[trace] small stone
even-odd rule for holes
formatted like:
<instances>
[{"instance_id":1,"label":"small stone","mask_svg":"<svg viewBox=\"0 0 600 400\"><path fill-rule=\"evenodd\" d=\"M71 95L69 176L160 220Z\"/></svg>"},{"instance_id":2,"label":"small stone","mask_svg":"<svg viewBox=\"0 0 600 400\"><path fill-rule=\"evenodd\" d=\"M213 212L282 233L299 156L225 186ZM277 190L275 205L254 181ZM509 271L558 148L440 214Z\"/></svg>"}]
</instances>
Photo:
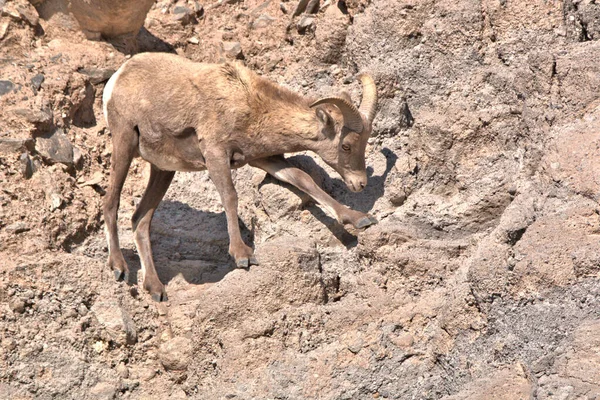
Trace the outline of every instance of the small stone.
<instances>
[{"instance_id":1,"label":"small stone","mask_svg":"<svg viewBox=\"0 0 600 400\"><path fill-rule=\"evenodd\" d=\"M116 72L114 69L106 68L108 69L96 68L83 68L76 71L88 77L90 82L95 85L108 81L111 76Z\"/></svg>"},{"instance_id":2,"label":"small stone","mask_svg":"<svg viewBox=\"0 0 600 400\"><path fill-rule=\"evenodd\" d=\"M140 380L145 381L149 381L155 377L156 375L156 370L152 368L142 367L137 370L137 375Z\"/></svg>"},{"instance_id":3,"label":"small stone","mask_svg":"<svg viewBox=\"0 0 600 400\"><path fill-rule=\"evenodd\" d=\"M40 155L44 158L45 161L51 164L60 163L67 165L73 165L73 147L68 138L61 129L57 129L55 132L41 136L36 139L36 149Z\"/></svg>"},{"instance_id":4,"label":"small stone","mask_svg":"<svg viewBox=\"0 0 600 400\"><path fill-rule=\"evenodd\" d=\"M18 222L8 225L4 228L7 232L11 233L16 234L22 233L30 230L30 228L23 222Z\"/></svg>"},{"instance_id":5,"label":"small stone","mask_svg":"<svg viewBox=\"0 0 600 400\"><path fill-rule=\"evenodd\" d=\"M32 88L34 94L37 94L41 87L41 86L45 80L45 76L43 74L39 73L30 79L30 80Z\"/></svg>"},{"instance_id":6,"label":"small stone","mask_svg":"<svg viewBox=\"0 0 600 400\"><path fill-rule=\"evenodd\" d=\"M273 71L280 62L283 61L283 57L279 56L272 56L268 63L267 62L266 67L269 71Z\"/></svg>"},{"instance_id":7,"label":"small stone","mask_svg":"<svg viewBox=\"0 0 600 400\"><path fill-rule=\"evenodd\" d=\"M101 171L96 171L89 180L78 182L81 187L88 186L92 186L100 184L103 181L104 175Z\"/></svg>"},{"instance_id":8,"label":"small stone","mask_svg":"<svg viewBox=\"0 0 600 400\"><path fill-rule=\"evenodd\" d=\"M73 163L75 167L75 168L80 169L83 167L83 154L81 150L77 147L73 147Z\"/></svg>"},{"instance_id":9,"label":"small stone","mask_svg":"<svg viewBox=\"0 0 600 400\"><path fill-rule=\"evenodd\" d=\"M11 351L17 348L17 341L12 338L7 338L2 341L1 346L9 351Z\"/></svg>"},{"instance_id":10,"label":"small stone","mask_svg":"<svg viewBox=\"0 0 600 400\"><path fill-rule=\"evenodd\" d=\"M174 15L189 14L191 13L191 10L188 8L184 6L175 6L172 12Z\"/></svg>"},{"instance_id":11,"label":"small stone","mask_svg":"<svg viewBox=\"0 0 600 400\"><path fill-rule=\"evenodd\" d=\"M169 397L169 400L180 400L187 399L187 396L184 390L180 389L176 389Z\"/></svg>"},{"instance_id":12,"label":"small stone","mask_svg":"<svg viewBox=\"0 0 600 400\"><path fill-rule=\"evenodd\" d=\"M9 306L12 311L16 313L21 314L25 312L25 302L21 299L15 299L9 302Z\"/></svg>"},{"instance_id":13,"label":"small stone","mask_svg":"<svg viewBox=\"0 0 600 400\"><path fill-rule=\"evenodd\" d=\"M275 21L275 19L265 14L262 14L252 22L252 28L257 29L264 28L271 24L271 23Z\"/></svg>"},{"instance_id":14,"label":"small stone","mask_svg":"<svg viewBox=\"0 0 600 400\"><path fill-rule=\"evenodd\" d=\"M0 80L0 96L7 94L14 90L15 86L11 81L5 80Z\"/></svg>"},{"instance_id":15,"label":"small stone","mask_svg":"<svg viewBox=\"0 0 600 400\"><path fill-rule=\"evenodd\" d=\"M124 379L120 382L120 386L119 390L122 392L132 391L139 387L139 381L136 380ZM141 399L141 397L138 398Z\"/></svg>"},{"instance_id":16,"label":"small stone","mask_svg":"<svg viewBox=\"0 0 600 400\"><path fill-rule=\"evenodd\" d=\"M199 39L196 37L192 37L187 40L187 41L192 44L196 44L195 45L199 44Z\"/></svg>"},{"instance_id":17,"label":"small stone","mask_svg":"<svg viewBox=\"0 0 600 400\"><path fill-rule=\"evenodd\" d=\"M38 134L47 132L51 131L54 125L53 116L51 110L47 109L46 110L26 109L14 109L13 113L22 117L29 123L33 125L35 129L35 133Z\"/></svg>"},{"instance_id":18,"label":"small stone","mask_svg":"<svg viewBox=\"0 0 600 400\"><path fill-rule=\"evenodd\" d=\"M65 317L69 318L73 318L78 316L78 315L77 311L73 308L68 308L65 313L64 312Z\"/></svg>"},{"instance_id":19,"label":"small stone","mask_svg":"<svg viewBox=\"0 0 600 400\"><path fill-rule=\"evenodd\" d=\"M51 212L55 210L60 208L63 204L63 200L61 196L57 193L51 193L49 197L50 197L50 210Z\"/></svg>"},{"instance_id":20,"label":"small stone","mask_svg":"<svg viewBox=\"0 0 600 400\"><path fill-rule=\"evenodd\" d=\"M36 9L32 5L27 2L23 2L22 4L18 4L16 7L20 17L26 21L32 26L37 26L39 23L39 15Z\"/></svg>"},{"instance_id":21,"label":"small stone","mask_svg":"<svg viewBox=\"0 0 600 400\"><path fill-rule=\"evenodd\" d=\"M76 331L83 332L87 329L89 328L91 322L90 317L82 317L78 322L76 327Z\"/></svg>"},{"instance_id":22,"label":"small stone","mask_svg":"<svg viewBox=\"0 0 600 400\"><path fill-rule=\"evenodd\" d=\"M8 20L6 20L0 23L0 40L4 39L8 31L9 25L10 25L10 21Z\"/></svg>"},{"instance_id":23,"label":"small stone","mask_svg":"<svg viewBox=\"0 0 600 400\"><path fill-rule=\"evenodd\" d=\"M331 74L335 76L339 75L342 71L338 65L337 64L333 64L330 68L330 70Z\"/></svg>"},{"instance_id":24,"label":"small stone","mask_svg":"<svg viewBox=\"0 0 600 400\"><path fill-rule=\"evenodd\" d=\"M407 197L405 193L394 192L390 197L390 201L393 205L397 207L402 206L405 202Z\"/></svg>"},{"instance_id":25,"label":"small stone","mask_svg":"<svg viewBox=\"0 0 600 400\"><path fill-rule=\"evenodd\" d=\"M22 176L26 179L30 179L32 176L34 172L34 167L33 163L31 159L27 153L22 153L19 159L19 161L21 165L21 172Z\"/></svg>"},{"instance_id":26,"label":"small stone","mask_svg":"<svg viewBox=\"0 0 600 400\"><path fill-rule=\"evenodd\" d=\"M89 394L91 399L105 400L113 399L116 393L116 385L106 382L100 382L90 389Z\"/></svg>"},{"instance_id":27,"label":"small stone","mask_svg":"<svg viewBox=\"0 0 600 400\"><path fill-rule=\"evenodd\" d=\"M404 349L409 348L413 345L414 341L414 337L411 334L407 333L402 333L397 336L391 338L391 341L397 346Z\"/></svg>"},{"instance_id":28,"label":"small stone","mask_svg":"<svg viewBox=\"0 0 600 400\"><path fill-rule=\"evenodd\" d=\"M129 314L124 308L120 306L116 300L105 300L94 303L91 310L102 327L116 343L123 345L131 345L137 343L137 330L135 325Z\"/></svg>"},{"instance_id":29,"label":"small stone","mask_svg":"<svg viewBox=\"0 0 600 400\"><path fill-rule=\"evenodd\" d=\"M96 341L92 346L95 352L99 354L102 353L107 346L103 341Z\"/></svg>"},{"instance_id":30,"label":"small stone","mask_svg":"<svg viewBox=\"0 0 600 400\"><path fill-rule=\"evenodd\" d=\"M126 379L129 377L129 370L125 364L123 363L119 363L116 368L116 371L121 378Z\"/></svg>"},{"instance_id":31,"label":"small stone","mask_svg":"<svg viewBox=\"0 0 600 400\"><path fill-rule=\"evenodd\" d=\"M242 50L241 44L238 42L222 42L221 45L223 52L229 57L235 59L243 59L244 57Z\"/></svg>"},{"instance_id":32,"label":"small stone","mask_svg":"<svg viewBox=\"0 0 600 400\"><path fill-rule=\"evenodd\" d=\"M315 18L311 16L305 15L300 20L297 25L297 28L298 32L302 34L306 32L306 30L314 26L314 24Z\"/></svg>"},{"instance_id":33,"label":"small stone","mask_svg":"<svg viewBox=\"0 0 600 400\"><path fill-rule=\"evenodd\" d=\"M194 14L190 8L183 6L175 6L172 12L174 21L175 20L181 22L182 25L186 25L189 24L194 21Z\"/></svg>"},{"instance_id":34,"label":"small stone","mask_svg":"<svg viewBox=\"0 0 600 400\"><path fill-rule=\"evenodd\" d=\"M303 210L300 214L300 220L301 222L306 224L310 222L312 219L312 215L309 210Z\"/></svg>"},{"instance_id":35,"label":"small stone","mask_svg":"<svg viewBox=\"0 0 600 400\"><path fill-rule=\"evenodd\" d=\"M360 352L364 345L364 343L362 339L359 339L352 344L348 346L348 350L353 353L356 354Z\"/></svg>"},{"instance_id":36,"label":"small stone","mask_svg":"<svg viewBox=\"0 0 600 400\"><path fill-rule=\"evenodd\" d=\"M88 311L89 311L85 304L81 303L78 307L77 310L80 315L83 316L87 315Z\"/></svg>"},{"instance_id":37,"label":"small stone","mask_svg":"<svg viewBox=\"0 0 600 400\"><path fill-rule=\"evenodd\" d=\"M6 155L20 152L25 151L28 149L33 149L33 140L28 138L26 139L1 138L0 138L0 155Z\"/></svg>"},{"instance_id":38,"label":"small stone","mask_svg":"<svg viewBox=\"0 0 600 400\"><path fill-rule=\"evenodd\" d=\"M160 346L159 353L159 359L166 370L186 370L190 362L192 354L192 345L191 340L185 337L179 336L180 337L175 337Z\"/></svg>"},{"instance_id":39,"label":"small stone","mask_svg":"<svg viewBox=\"0 0 600 400\"><path fill-rule=\"evenodd\" d=\"M173 334L171 329L167 327L167 328L162 330L159 336L161 342L167 342L173 338Z\"/></svg>"}]
</instances>

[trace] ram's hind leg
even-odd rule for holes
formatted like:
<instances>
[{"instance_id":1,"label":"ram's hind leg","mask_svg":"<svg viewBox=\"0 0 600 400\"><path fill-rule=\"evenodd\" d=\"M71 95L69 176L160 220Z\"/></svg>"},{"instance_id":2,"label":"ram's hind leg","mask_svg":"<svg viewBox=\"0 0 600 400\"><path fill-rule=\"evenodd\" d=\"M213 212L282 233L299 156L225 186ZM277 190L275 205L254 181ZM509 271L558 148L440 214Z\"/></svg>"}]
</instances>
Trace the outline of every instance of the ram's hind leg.
<instances>
[{"instance_id":1,"label":"ram's hind leg","mask_svg":"<svg viewBox=\"0 0 600 400\"><path fill-rule=\"evenodd\" d=\"M153 214L164 196L173 179L175 172L167 171L162 171L154 166L152 166L149 182L141 201L132 218L132 223L134 235L134 239L140 259L142 268L143 284L144 288L151 294L152 299L158 302L167 300L164 285L161 283L156 271L153 260L150 238L150 230Z\"/></svg>"},{"instance_id":2,"label":"ram's hind leg","mask_svg":"<svg viewBox=\"0 0 600 400\"><path fill-rule=\"evenodd\" d=\"M308 194L315 200L329 211L340 223L347 224L351 224L356 228L364 228L378 222L373 216L357 211L351 209L339 203L321 189L307 173L289 163L283 156L274 156L267 158L252 161L249 165L262 169L281 181L291 184Z\"/></svg>"},{"instance_id":3,"label":"ram's hind leg","mask_svg":"<svg viewBox=\"0 0 600 400\"><path fill-rule=\"evenodd\" d=\"M129 168L132 159L136 151L138 143L138 134L134 128L127 128L122 127L117 124L112 124L111 131L113 138L113 148L111 158L109 185L104 199L103 210L105 222L105 230L107 238L109 254L107 263L114 273L116 280L127 280L129 271L126 263L120 248L117 223L120 198L121 193Z\"/></svg>"}]
</instances>

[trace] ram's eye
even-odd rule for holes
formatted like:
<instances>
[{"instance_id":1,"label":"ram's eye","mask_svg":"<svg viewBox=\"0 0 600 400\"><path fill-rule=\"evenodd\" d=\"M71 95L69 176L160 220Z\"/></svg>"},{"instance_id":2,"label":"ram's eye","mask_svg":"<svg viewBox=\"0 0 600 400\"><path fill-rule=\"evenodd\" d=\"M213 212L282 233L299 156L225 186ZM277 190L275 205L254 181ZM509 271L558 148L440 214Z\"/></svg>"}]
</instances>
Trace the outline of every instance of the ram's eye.
<instances>
[{"instance_id":1,"label":"ram's eye","mask_svg":"<svg viewBox=\"0 0 600 400\"><path fill-rule=\"evenodd\" d=\"M342 144L342 147L341 145L343 151L349 152L350 150L350 146L346 144Z\"/></svg>"}]
</instances>

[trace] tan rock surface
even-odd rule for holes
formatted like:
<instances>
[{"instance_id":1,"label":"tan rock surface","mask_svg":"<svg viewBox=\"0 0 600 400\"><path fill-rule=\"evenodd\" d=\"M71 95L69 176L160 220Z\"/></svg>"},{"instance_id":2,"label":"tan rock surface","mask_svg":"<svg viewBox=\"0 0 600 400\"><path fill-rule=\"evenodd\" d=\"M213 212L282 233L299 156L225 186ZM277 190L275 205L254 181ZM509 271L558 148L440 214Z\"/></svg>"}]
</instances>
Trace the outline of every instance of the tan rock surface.
<instances>
[{"instance_id":1,"label":"tan rock surface","mask_svg":"<svg viewBox=\"0 0 600 400\"><path fill-rule=\"evenodd\" d=\"M555 2L366 0L306 2L193 0L145 2L32 1L40 19L27 2L0 0L0 383L0 393L13 398L248 399L592 399L600 396L598 369L598 312L600 308L599 161L599 5L589 0ZM105 267L107 253L101 210L112 150L111 135L102 117L101 100L106 80L134 51L174 51L195 61L218 62L236 58L261 74L305 95L328 95L344 89L357 101L361 93L355 74L366 69L375 75L380 96L373 137L367 147L368 187L361 193L350 193L335 172L310 153L290 157L340 203L377 216L379 224L361 232L339 224L307 196L248 167L234 171L243 235L254 246L261 265L236 270L229 256L225 217L215 188L205 173L178 173L152 223L152 240L157 269L170 301L157 306L137 283L140 267L129 222L150 173L146 162L134 160L122 197L119 219L121 245L132 272L129 283L117 283ZM51 155L45 143L54 132L62 132ZM68 154L67 160L52 160L52 154ZM125 34L106 43L101 38Z\"/></svg>"}]
</instances>

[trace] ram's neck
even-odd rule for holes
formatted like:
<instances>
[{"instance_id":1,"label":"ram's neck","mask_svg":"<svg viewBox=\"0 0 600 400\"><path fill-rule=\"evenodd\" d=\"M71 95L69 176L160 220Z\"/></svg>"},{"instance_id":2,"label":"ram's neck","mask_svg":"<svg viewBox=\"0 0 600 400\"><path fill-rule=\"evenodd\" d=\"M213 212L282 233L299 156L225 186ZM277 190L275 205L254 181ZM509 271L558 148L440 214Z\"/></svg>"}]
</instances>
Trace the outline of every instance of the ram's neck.
<instances>
[{"instance_id":1,"label":"ram's neck","mask_svg":"<svg viewBox=\"0 0 600 400\"><path fill-rule=\"evenodd\" d=\"M313 110L307 107L293 105L278 104L277 107L271 107L261 110L254 118L255 122L250 130L255 138L263 143L274 152L283 153L295 152L313 149L315 143L319 138L318 128L319 126L318 121Z\"/></svg>"}]
</instances>

